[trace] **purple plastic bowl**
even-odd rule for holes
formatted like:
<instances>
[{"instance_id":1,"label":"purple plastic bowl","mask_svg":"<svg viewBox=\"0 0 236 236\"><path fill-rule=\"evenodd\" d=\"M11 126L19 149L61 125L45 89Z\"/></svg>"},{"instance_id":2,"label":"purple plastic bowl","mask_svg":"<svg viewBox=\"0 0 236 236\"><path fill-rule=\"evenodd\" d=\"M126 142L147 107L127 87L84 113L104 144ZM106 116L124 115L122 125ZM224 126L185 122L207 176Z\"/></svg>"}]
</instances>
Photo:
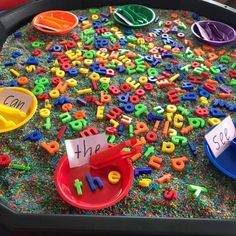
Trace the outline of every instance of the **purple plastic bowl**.
<instances>
[{"instance_id":1,"label":"purple plastic bowl","mask_svg":"<svg viewBox=\"0 0 236 236\"><path fill-rule=\"evenodd\" d=\"M227 44L236 40L236 31L230 26L221 22L208 20L202 20L204 21L199 21L192 24L191 29L193 33L196 37L200 41L209 45L216 46L221 46ZM220 31L225 32L223 33L227 34L227 35L229 39L224 41L217 41L207 40L201 37L199 33L198 28L196 25L197 24L199 24L204 28L207 23L210 23L208 22L214 23Z\"/></svg>"}]
</instances>

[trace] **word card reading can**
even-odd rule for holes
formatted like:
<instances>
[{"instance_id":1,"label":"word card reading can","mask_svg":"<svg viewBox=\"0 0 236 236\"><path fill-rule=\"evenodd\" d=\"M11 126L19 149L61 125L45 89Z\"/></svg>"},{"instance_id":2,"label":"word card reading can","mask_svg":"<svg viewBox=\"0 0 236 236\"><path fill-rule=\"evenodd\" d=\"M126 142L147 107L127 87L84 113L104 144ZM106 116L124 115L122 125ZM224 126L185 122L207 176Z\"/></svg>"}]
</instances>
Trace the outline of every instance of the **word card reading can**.
<instances>
[{"instance_id":1,"label":"word card reading can","mask_svg":"<svg viewBox=\"0 0 236 236\"><path fill-rule=\"evenodd\" d=\"M0 94L0 104L13 108L18 109L23 112L27 113L32 103L33 99L33 97L27 94L10 89L4 88Z\"/></svg>"}]
</instances>

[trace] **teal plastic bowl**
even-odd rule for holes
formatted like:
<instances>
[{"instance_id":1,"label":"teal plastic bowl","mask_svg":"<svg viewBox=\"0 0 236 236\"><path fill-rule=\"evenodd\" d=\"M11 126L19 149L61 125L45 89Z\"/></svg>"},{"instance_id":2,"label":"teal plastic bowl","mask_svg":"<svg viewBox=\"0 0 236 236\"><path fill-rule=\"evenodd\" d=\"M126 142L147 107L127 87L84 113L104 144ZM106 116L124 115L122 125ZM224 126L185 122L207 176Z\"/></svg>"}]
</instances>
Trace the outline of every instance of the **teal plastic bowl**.
<instances>
[{"instance_id":1,"label":"teal plastic bowl","mask_svg":"<svg viewBox=\"0 0 236 236\"><path fill-rule=\"evenodd\" d=\"M136 23L133 25L132 26L126 23L120 18L115 14L113 14L114 19L120 24L130 28L135 28L144 27L152 23L155 19L155 13L152 9L142 5L132 4L128 4L130 5L124 5L117 8L116 11L120 9L123 10L132 9L135 13L132 14L133 17ZM138 20L136 20L136 14L138 14L142 19L145 18L146 18L147 22L143 23L138 22Z\"/></svg>"}]
</instances>

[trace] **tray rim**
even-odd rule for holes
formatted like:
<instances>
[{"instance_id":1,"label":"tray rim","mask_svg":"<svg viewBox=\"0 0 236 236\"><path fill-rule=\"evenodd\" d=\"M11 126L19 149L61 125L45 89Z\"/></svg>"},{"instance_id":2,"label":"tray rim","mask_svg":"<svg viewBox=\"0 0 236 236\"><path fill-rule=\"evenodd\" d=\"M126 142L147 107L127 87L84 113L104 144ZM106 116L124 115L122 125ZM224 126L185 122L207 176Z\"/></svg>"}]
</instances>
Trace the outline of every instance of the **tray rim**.
<instances>
[{"instance_id":1,"label":"tray rim","mask_svg":"<svg viewBox=\"0 0 236 236\"><path fill-rule=\"evenodd\" d=\"M235 236L236 228L236 220L224 220L197 218L170 218L166 217L160 218L156 217L122 216L113 216L109 217L105 216L64 215L48 214L23 214L15 212L7 206L0 203L0 228L4 227L11 231L17 231L22 230L26 231L30 230L36 232L44 230L52 232L82 232L83 235L91 233L94 235L101 233L110 233L144 235L214 235ZM153 0L148 1L142 0L112 0L111 4L109 0L100 1L96 0L91 1L75 0L33 0L21 6L11 10L0 13L0 49L8 36L30 20L38 13L46 10L59 9L71 10L75 9L116 5L131 4L142 4L153 8L170 9L179 9L193 11L207 17L227 23L235 28L236 26L236 9L227 6L216 2L212 0L177 0L173 1Z\"/></svg>"}]
</instances>

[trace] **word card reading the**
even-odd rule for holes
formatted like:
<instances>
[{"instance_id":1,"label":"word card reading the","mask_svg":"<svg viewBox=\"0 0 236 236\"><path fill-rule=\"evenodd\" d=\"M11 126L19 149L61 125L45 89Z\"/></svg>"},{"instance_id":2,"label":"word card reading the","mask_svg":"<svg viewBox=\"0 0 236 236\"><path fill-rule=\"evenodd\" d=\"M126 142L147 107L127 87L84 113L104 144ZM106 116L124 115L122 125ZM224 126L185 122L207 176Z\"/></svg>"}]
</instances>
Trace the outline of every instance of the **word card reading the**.
<instances>
[{"instance_id":1,"label":"word card reading the","mask_svg":"<svg viewBox=\"0 0 236 236\"><path fill-rule=\"evenodd\" d=\"M104 149L108 147L107 141L106 138L105 133L101 133L103 134L99 134L81 138L70 140L65 140L65 143L68 157L69 161L70 168L78 167L88 163L91 156Z\"/></svg>"},{"instance_id":2,"label":"word card reading the","mask_svg":"<svg viewBox=\"0 0 236 236\"><path fill-rule=\"evenodd\" d=\"M33 98L33 97L27 94L10 89L8 89L4 88L0 94L0 104L13 108L17 109L23 112L27 113L31 105Z\"/></svg>"},{"instance_id":3,"label":"word card reading the","mask_svg":"<svg viewBox=\"0 0 236 236\"><path fill-rule=\"evenodd\" d=\"M229 147L231 141L235 138L236 134L236 132L234 124L230 116L229 116L226 118L208 133L205 136L205 138L209 146L215 157L216 158L227 148Z\"/></svg>"}]
</instances>

